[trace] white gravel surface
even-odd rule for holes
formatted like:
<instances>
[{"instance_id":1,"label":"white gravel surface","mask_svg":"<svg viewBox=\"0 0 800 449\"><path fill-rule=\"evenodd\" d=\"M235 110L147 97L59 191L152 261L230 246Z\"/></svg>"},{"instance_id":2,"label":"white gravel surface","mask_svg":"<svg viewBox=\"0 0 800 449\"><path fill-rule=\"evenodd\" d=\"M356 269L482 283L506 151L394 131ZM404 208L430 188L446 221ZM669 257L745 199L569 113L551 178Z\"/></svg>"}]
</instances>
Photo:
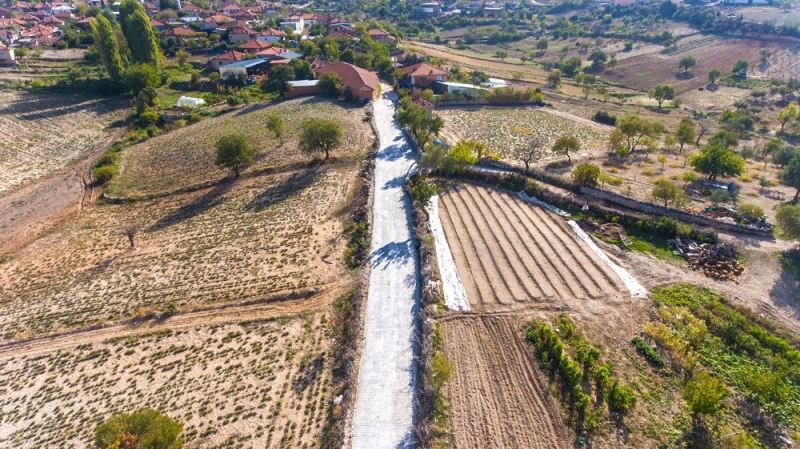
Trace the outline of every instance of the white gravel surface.
<instances>
[{"instance_id":1,"label":"white gravel surface","mask_svg":"<svg viewBox=\"0 0 800 449\"><path fill-rule=\"evenodd\" d=\"M445 305L448 309L459 311L469 311L470 309L465 289L458 275L456 265L448 244L439 215L439 196L436 195L431 198L427 208L430 219L431 232L434 238L435 244L437 262L443 286Z\"/></svg>"},{"instance_id":2,"label":"white gravel surface","mask_svg":"<svg viewBox=\"0 0 800 449\"><path fill-rule=\"evenodd\" d=\"M411 205L402 188L415 161L414 154L394 120L394 94L384 85L382 98L374 103L374 118L378 131L380 144L375 163L375 179L371 252L371 269L365 318L364 342L358 379L358 387L352 426L351 445L352 449L391 449L415 447L413 428L415 381L415 326L420 294L418 284L417 258L413 233L411 227Z\"/></svg>"}]
</instances>

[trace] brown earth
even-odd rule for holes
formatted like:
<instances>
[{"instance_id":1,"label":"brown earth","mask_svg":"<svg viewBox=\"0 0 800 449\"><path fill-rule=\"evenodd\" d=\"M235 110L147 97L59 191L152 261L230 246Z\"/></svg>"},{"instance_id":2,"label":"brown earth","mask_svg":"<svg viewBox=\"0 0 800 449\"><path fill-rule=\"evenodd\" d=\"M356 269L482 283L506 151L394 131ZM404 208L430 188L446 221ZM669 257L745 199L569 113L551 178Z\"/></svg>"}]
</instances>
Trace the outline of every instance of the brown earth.
<instances>
[{"instance_id":1,"label":"brown earth","mask_svg":"<svg viewBox=\"0 0 800 449\"><path fill-rule=\"evenodd\" d=\"M617 275L595 256L567 225L564 220L552 213L530 205L510 194L469 184L453 185L442 197L441 212L444 229L472 309L476 311L505 311L523 308L533 303L608 297L622 291L624 287Z\"/></svg>"},{"instance_id":2,"label":"brown earth","mask_svg":"<svg viewBox=\"0 0 800 449\"><path fill-rule=\"evenodd\" d=\"M497 448L560 449L569 447L574 433L565 426L559 404L551 396L546 375L541 372L530 348L524 340L520 319L504 316L455 316L443 322L445 351L456 368L447 386L447 395L451 403L452 448L456 449Z\"/></svg>"}]
</instances>

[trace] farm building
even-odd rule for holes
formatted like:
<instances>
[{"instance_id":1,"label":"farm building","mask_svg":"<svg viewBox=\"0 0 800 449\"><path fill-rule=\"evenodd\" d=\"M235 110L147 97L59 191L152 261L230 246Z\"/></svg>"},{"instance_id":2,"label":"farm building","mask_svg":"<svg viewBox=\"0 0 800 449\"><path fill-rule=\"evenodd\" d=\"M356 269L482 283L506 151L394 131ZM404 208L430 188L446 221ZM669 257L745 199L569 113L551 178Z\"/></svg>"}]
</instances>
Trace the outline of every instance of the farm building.
<instances>
[{"instance_id":1,"label":"farm building","mask_svg":"<svg viewBox=\"0 0 800 449\"><path fill-rule=\"evenodd\" d=\"M435 91L440 92L446 92L452 94L459 94L469 96L479 95L481 91L486 91L487 89L480 86L464 83L448 82L436 82L436 87Z\"/></svg>"},{"instance_id":2,"label":"farm building","mask_svg":"<svg viewBox=\"0 0 800 449\"><path fill-rule=\"evenodd\" d=\"M333 73L337 75L341 78L343 86L347 88L353 96L363 101L370 101L376 98L380 92L380 83L377 74L348 63L342 62L323 65L314 71L318 77L322 74L327 73Z\"/></svg>"},{"instance_id":3,"label":"farm building","mask_svg":"<svg viewBox=\"0 0 800 449\"><path fill-rule=\"evenodd\" d=\"M257 59L247 59L230 63L219 67L220 79L245 78L257 74L265 73L268 69L268 61L265 59L255 58Z\"/></svg>"},{"instance_id":4,"label":"farm building","mask_svg":"<svg viewBox=\"0 0 800 449\"><path fill-rule=\"evenodd\" d=\"M208 64L209 68L213 70L217 70L223 65L228 64L232 62L243 60L248 56L245 53L237 51L229 51L213 57L209 59Z\"/></svg>"},{"instance_id":5,"label":"farm building","mask_svg":"<svg viewBox=\"0 0 800 449\"><path fill-rule=\"evenodd\" d=\"M307 95L314 95L320 92L318 85L319 80L295 80L293 81L289 81L290 89L288 96L291 97L295 97Z\"/></svg>"}]
</instances>

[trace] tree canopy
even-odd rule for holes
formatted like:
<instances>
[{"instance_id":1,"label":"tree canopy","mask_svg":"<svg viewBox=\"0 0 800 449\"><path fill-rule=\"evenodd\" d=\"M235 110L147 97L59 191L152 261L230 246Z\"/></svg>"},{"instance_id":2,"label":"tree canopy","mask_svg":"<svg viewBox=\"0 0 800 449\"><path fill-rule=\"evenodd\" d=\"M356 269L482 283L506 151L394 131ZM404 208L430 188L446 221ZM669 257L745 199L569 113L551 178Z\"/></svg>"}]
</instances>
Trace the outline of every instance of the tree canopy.
<instances>
[{"instance_id":1,"label":"tree canopy","mask_svg":"<svg viewBox=\"0 0 800 449\"><path fill-rule=\"evenodd\" d=\"M124 72L124 65L117 37L112 24L103 14L99 14L91 21L91 25L95 48L105 69L112 81L116 82L120 81Z\"/></svg>"},{"instance_id":2,"label":"tree canopy","mask_svg":"<svg viewBox=\"0 0 800 449\"><path fill-rule=\"evenodd\" d=\"M785 168L779 174L781 182L788 186L795 188L796 192L793 201L797 202L800 197L800 154L793 157Z\"/></svg>"},{"instance_id":3,"label":"tree canopy","mask_svg":"<svg viewBox=\"0 0 800 449\"><path fill-rule=\"evenodd\" d=\"M744 168L744 162L743 158L731 150L718 143L711 143L702 149L699 154L695 155L690 161L690 165L700 172L707 175L709 179L713 180L719 177L732 177L740 175Z\"/></svg>"},{"instance_id":4,"label":"tree canopy","mask_svg":"<svg viewBox=\"0 0 800 449\"><path fill-rule=\"evenodd\" d=\"M150 20L143 6L137 0L124 0L121 5L119 19L124 36L131 53L131 63L150 64L156 67L160 66L162 58L158 39L155 32L150 24Z\"/></svg>"},{"instance_id":5,"label":"tree canopy","mask_svg":"<svg viewBox=\"0 0 800 449\"><path fill-rule=\"evenodd\" d=\"M552 151L556 154L562 155L562 154L567 156L569 161L571 162L571 154L569 153L574 153L580 150L580 141L577 137L569 135L565 135L558 138L553 144Z\"/></svg>"},{"instance_id":6,"label":"tree canopy","mask_svg":"<svg viewBox=\"0 0 800 449\"><path fill-rule=\"evenodd\" d=\"M287 65L277 65L279 66L272 67L267 78L263 82L261 87L264 92L276 94L280 98L284 98L291 88L289 81L293 80L295 75L293 69Z\"/></svg>"},{"instance_id":7,"label":"tree canopy","mask_svg":"<svg viewBox=\"0 0 800 449\"><path fill-rule=\"evenodd\" d=\"M251 163L255 160L256 153L256 149L248 143L246 136L242 134L230 134L220 138L216 144L216 158L215 163L217 166L229 168L233 171L237 178L240 174L241 167L245 165Z\"/></svg>"},{"instance_id":8,"label":"tree canopy","mask_svg":"<svg viewBox=\"0 0 800 449\"><path fill-rule=\"evenodd\" d=\"M443 127L444 123L440 116L434 113L428 111L423 107L408 100L404 100L402 105L397 112L397 118L400 123L408 128L423 151L431 137L438 134Z\"/></svg>"},{"instance_id":9,"label":"tree canopy","mask_svg":"<svg viewBox=\"0 0 800 449\"><path fill-rule=\"evenodd\" d=\"M791 240L800 240L800 204L793 205L785 204L778 209L776 217L778 226L782 237Z\"/></svg>"},{"instance_id":10,"label":"tree canopy","mask_svg":"<svg viewBox=\"0 0 800 449\"><path fill-rule=\"evenodd\" d=\"M305 120L301 126L300 140L299 145L301 151L310 154L321 152L325 152L325 160L329 159L329 152L341 145L343 132L339 123L333 120L313 118Z\"/></svg>"},{"instance_id":11,"label":"tree canopy","mask_svg":"<svg viewBox=\"0 0 800 449\"><path fill-rule=\"evenodd\" d=\"M182 430L182 425L169 417L149 408L143 408L128 414L124 413L111 416L107 421L97 426L95 433L95 448L100 449L180 449L183 444L180 434Z\"/></svg>"}]
</instances>

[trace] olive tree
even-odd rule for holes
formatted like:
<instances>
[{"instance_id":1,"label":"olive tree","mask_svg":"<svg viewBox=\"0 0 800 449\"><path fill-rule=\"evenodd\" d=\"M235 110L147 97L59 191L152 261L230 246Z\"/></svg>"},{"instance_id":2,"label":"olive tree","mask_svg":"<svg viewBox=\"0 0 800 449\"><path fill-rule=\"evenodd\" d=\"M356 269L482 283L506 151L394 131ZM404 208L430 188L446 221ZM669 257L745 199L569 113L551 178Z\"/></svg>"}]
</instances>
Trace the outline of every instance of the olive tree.
<instances>
[{"instance_id":1,"label":"olive tree","mask_svg":"<svg viewBox=\"0 0 800 449\"><path fill-rule=\"evenodd\" d=\"M253 162L257 153L255 148L249 144L246 137L242 134L237 133L227 135L220 138L216 143L216 156L215 163L217 166L231 169L234 173L236 178L240 176L240 172L242 167Z\"/></svg>"},{"instance_id":2,"label":"olive tree","mask_svg":"<svg viewBox=\"0 0 800 449\"><path fill-rule=\"evenodd\" d=\"M311 154L320 152L324 152L325 156L324 160L327 160L331 151L341 145L343 133L340 125L336 121L327 119L308 119L301 124L300 143L300 150L305 153Z\"/></svg>"}]
</instances>

